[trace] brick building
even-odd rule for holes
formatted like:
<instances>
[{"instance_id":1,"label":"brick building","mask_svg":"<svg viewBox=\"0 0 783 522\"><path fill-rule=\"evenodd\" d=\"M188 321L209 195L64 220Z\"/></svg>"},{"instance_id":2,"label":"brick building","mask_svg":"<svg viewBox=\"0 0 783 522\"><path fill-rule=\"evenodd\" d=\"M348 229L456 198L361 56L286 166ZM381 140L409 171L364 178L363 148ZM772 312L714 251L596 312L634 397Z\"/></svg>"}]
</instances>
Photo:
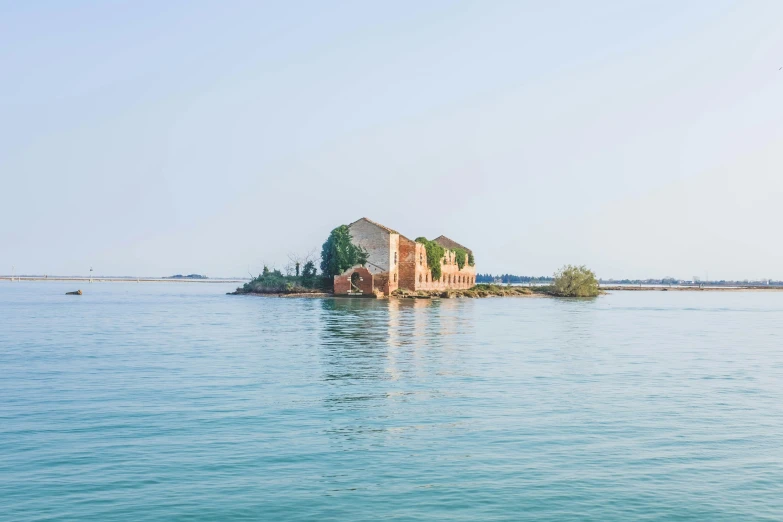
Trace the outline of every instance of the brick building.
<instances>
[{"instance_id":1,"label":"brick building","mask_svg":"<svg viewBox=\"0 0 783 522\"><path fill-rule=\"evenodd\" d=\"M352 295L371 295L377 292L388 294L399 288L411 291L428 290L466 289L475 285L476 268L466 262L461 270L457 264L455 249L462 249L472 255L471 250L444 236L432 240L445 249L444 255L441 259L441 278L434 280L427 262L426 246L407 238L396 231L365 218L361 218L349 225L353 243L367 251L368 261L365 266L356 266L334 277L334 294Z\"/></svg>"}]
</instances>

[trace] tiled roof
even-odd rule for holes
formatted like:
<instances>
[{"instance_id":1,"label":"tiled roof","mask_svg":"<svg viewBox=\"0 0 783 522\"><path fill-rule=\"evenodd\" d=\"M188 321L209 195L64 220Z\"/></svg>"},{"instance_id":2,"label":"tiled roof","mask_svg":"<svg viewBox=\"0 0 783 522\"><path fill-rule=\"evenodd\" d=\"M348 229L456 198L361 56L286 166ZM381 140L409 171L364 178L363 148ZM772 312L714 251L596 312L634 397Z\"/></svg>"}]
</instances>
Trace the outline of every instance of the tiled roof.
<instances>
[{"instance_id":1,"label":"tiled roof","mask_svg":"<svg viewBox=\"0 0 783 522\"><path fill-rule=\"evenodd\" d=\"M441 246L448 249L461 248L468 252L472 252L470 249L450 239L443 235L442 235L437 238L432 240Z\"/></svg>"},{"instance_id":2,"label":"tiled roof","mask_svg":"<svg viewBox=\"0 0 783 522\"><path fill-rule=\"evenodd\" d=\"M369 219L365 217L363 217L347 226L350 226L361 221L365 221L382 229L389 233L395 234L399 234L400 233L396 231L380 224Z\"/></svg>"}]
</instances>

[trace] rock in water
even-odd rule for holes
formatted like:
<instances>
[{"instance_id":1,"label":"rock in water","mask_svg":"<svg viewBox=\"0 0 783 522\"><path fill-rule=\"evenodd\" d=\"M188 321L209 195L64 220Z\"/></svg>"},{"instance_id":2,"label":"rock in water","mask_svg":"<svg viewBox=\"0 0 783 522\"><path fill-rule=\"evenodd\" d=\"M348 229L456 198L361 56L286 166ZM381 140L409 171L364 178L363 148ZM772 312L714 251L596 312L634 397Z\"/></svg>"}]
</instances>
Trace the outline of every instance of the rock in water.
<instances>
[{"instance_id":1,"label":"rock in water","mask_svg":"<svg viewBox=\"0 0 783 522\"><path fill-rule=\"evenodd\" d=\"M67 291L66 295L82 295L82 291L80 290L76 290L78 291L68 292Z\"/></svg>"}]
</instances>

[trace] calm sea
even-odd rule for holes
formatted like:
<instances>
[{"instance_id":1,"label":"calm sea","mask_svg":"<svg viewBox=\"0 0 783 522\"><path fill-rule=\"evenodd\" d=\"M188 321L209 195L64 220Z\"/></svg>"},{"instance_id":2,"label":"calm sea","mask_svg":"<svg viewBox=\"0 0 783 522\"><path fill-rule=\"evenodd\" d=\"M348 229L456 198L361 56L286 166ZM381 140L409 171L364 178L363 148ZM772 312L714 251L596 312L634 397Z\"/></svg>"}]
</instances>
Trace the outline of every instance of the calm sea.
<instances>
[{"instance_id":1,"label":"calm sea","mask_svg":"<svg viewBox=\"0 0 783 522\"><path fill-rule=\"evenodd\" d=\"M418 301L259 298L223 295L232 286L211 284L147 283L82 284L83 297L63 296L73 283L0 283L0 519L4 521L345 520L782 520L783 506L783 293L619 292L589 301L537 298Z\"/></svg>"}]
</instances>

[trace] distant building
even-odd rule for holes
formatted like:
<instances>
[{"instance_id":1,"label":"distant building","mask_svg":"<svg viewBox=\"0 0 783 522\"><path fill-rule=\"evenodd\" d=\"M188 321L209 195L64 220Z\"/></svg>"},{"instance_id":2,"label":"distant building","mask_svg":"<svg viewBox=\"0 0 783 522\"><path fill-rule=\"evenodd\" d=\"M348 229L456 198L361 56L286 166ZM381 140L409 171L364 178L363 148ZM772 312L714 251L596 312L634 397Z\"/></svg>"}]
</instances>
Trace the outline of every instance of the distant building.
<instances>
[{"instance_id":1,"label":"distant building","mask_svg":"<svg viewBox=\"0 0 783 522\"><path fill-rule=\"evenodd\" d=\"M471 250L444 236L432 240L446 250L441 260L441 277L434 281L431 275L431 269L428 265L425 245L416 242L400 234L396 231L365 218L361 218L349 225L353 243L367 251L368 261L365 266L356 266L334 277L334 293L346 295L354 294L371 295L379 291L387 295L399 288L411 291L430 290L465 289L475 285L476 269L466 261L460 270L456 260L456 250L460 248L472 256Z\"/></svg>"}]
</instances>

